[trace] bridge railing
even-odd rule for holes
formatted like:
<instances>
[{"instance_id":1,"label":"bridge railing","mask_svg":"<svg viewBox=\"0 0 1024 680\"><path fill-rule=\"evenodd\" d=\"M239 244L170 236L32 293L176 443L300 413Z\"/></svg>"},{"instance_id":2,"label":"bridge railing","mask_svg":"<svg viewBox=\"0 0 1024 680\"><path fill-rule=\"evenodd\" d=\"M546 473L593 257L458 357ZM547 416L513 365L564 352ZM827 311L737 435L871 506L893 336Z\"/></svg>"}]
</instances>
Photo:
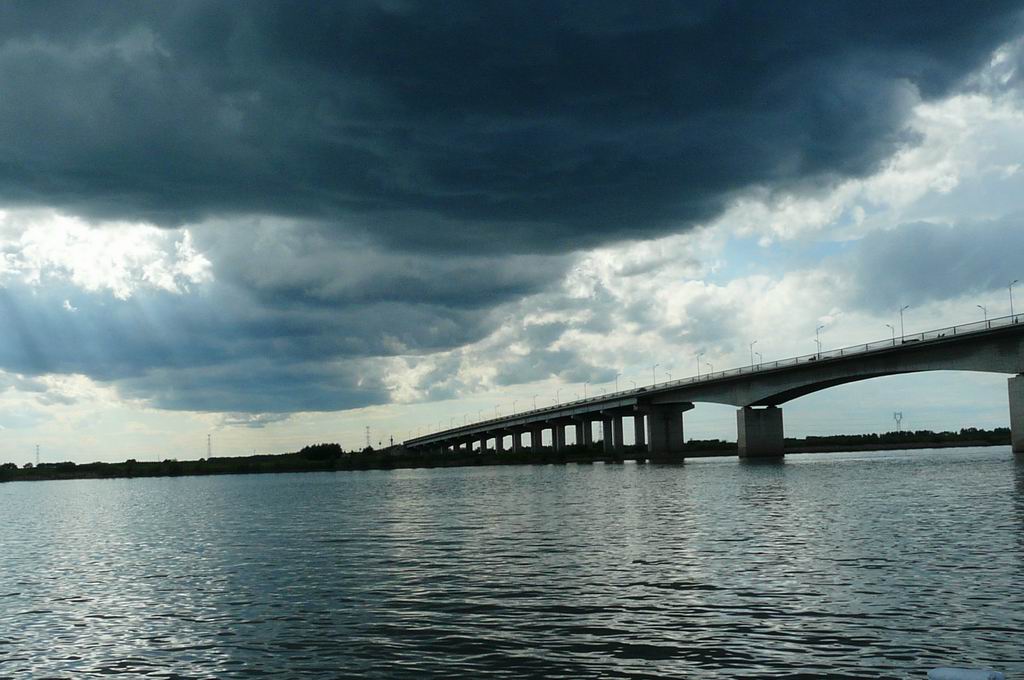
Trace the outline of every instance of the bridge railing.
<instances>
[{"instance_id":1,"label":"bridge railing","mask_svg":"<svg viewBox=\"0 0 1024 680\"><path fill-rule=\"evenodd\" d=\"M825 351L718 371L595 396L524 411L507 416L501 416L447 429L441 429L409 440L428 438L441 433L448 433L457 437L461 431L499 424L513 418L527 418L563 410L592 403L604 402L610 399L635 397L650 392L746 374L750 374L807 363L824 361L925 342L940 340L950 337L967 335L1020 324L1024 324L1024 314L1017 314L899 336L894 334L891 338Z\"/></svg>"}]
</instances>

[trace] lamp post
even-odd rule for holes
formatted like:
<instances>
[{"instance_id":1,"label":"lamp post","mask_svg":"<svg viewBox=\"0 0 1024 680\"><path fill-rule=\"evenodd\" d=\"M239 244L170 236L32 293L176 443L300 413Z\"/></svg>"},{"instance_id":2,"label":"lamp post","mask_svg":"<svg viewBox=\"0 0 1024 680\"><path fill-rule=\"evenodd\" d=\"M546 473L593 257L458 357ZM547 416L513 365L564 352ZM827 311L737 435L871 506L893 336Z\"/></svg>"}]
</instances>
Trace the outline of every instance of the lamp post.
<instances>
[{"instance_id":1,"label":"lamp post","mask_svg":"<svg viewBox=\"0 0 1024 680\"><path fill-rule=\"evenodd\" d=\"M479 422L483 421L482 410L483 409L479 410L478 411L478 422Z\"/></svg>"},{"instance_id":2,"label":"lamp post","mask_svg":"<svg viewBox=\"0 0 1024 680\"><path fill-rule=\"evenodd\" d=\"M710 362L705 362L705 364L709 369L709 376L714 372L714 368L712 363Z\"/></svg>"},{"instance_id":3,"label":"lamp post","mask_svg":"<svg viewBox=\"0 0 1024 680\"><path fill-rule=\"evenodd\" d=\"M983 311L983 320L987 322L987 310L986 306L979 304L975 306L977 307ZM1011 310L1011 314L1012 316L1012 312Z\"/></svg>"},{"instance_id":4,"label":"lamp post","mask_svg":"<svg viewBox=\"0 0 1024 680\"><path fill-rule=\"evenodd\" d=\"M670 370L666 370L666 374L669 382L673 381L672 380L672 374Z\"/></svg>"},{"instance_id":5,"label":"lamp post","mask_svg":"<svg viewBox=\"0 0 1024 680\"><path fill-rule=\"evenodd\" d=\"M652 366L652 386L656 384L656 368L660 365L657 363Z\"/></svg>"},{"instance_id":6,"label":"lamp post","mask_svg":"<svg viewBox=\"0 0 1024 680\"><path fill-rule=\"evenodd\" d=\"M697 378L699 379L701 376L700 370L701 366L701 359L706 352L702 351L696 354L697 370Z\"/></svg>"},{"instance_id":7,"label":"lamp post","mask_svg":"<svg viewBox=\"0 0 1024 680\"><path fill-rule=\"evenodd\" d=\"M589 383L589 381L585 381L583 385L583 398L587 400L587 387Z\"/></svg>"},{"instance_id":8,"label":"lamp post","mask_svg":"<svg viewBox=\"0 0 1024 680\"><path fill-rule=\"evenodd\" d=\"M536 410L537 408L537 402L536 402L538 395L537 396L536 394L532 396L533 402L533 409Z\"/></svg>"},{"instance_id":9,"label":"lamp post","mask_svg":"<svg viewBox=\"0 0 1024 680\"><path fill-rule=\"evenodd\" d=\"M495 405L494 408L494 412L496 420L499 416L499 405Z\"/></svg>"},{"instance_id":10,"label":"lamp post","mask_svg":"<svg viewBox=\"0 0 1024 680\"><path fill-rule=\"evenodd\" d=\"M753 346L758 343L756 339L749 344L750 354L751 368L755 367L754 366L754 353Z\"/></svg>"},{"instance_id":11,"label":"lamp post","mask_svg":"<svg viewBox=\"0 0 1024 680\"><path fill-rule=\"evenodd\" d=\"M638 384L637 383L635 380L630 380L633 386L634 391L635 390L638 388Z\"/></svg>"},{"instance_id":12,"label":"lamp post","mask_svg":"<svg viewBox=\"0 0 1024 680\"><path fill-rule=\"evenodd\" d=\"M513 400L512 413L513 417L514 415L515 417L516 413L517 400Z\"/></svg>"},{"instance_id":13,"label":"lamp post","mask_svg":"<svg viewBox=\"0 0 1024 680\"><path fill-rule=\"evenodd\" d=\"M756 357L757 355L758 361L758 368L759 366L759 369L763 362L763 356L761 352L755 352Z\"/></svg>"},{"instance_id":14,"label":"lamp post","mask_svg":"<svg viewBox=\"0 0 1024 680\"><path fill-rule=\"evenodd\" d=\"M1013 295L1013 286L1020 282L1016 279L1008 285L1009 296L1010 300L1010 316L1013 317L1015 316L1014 312Z\"/></svg>"},{"instance_id":15,"label":"lamp post","mask_svg":"<svg viewBox=\"0 0 1024 680\"><path fill-rule=\"evenodd\" d=\"M618 383L618 379L621 375L621 373L616 373L614 378L615 384L615 392L619 391Z\"/></svg>"},{"instance_id":16,"label":"lamp post","mask_svg":"<svg viewBox=\"0 0 1024 680\"><path fill-rule=\"evenodd\" d=\"M556 388L556 405L560 405L560 388Z\"/></svg>"},{"instance_id":17,"label":"lamp post","mask_svg":"<svg viewBox=\"0 0 1024 680\"><path fill-rule=\"evenodd\" d=\"M892 338L892 345L895 346L895 327L890 324L886 323L885 326L889 328L891 332Z\"/></svg>"},{"instance_id":18,"label":"lamp post","mask_svg":"<svg viewBox=\"0 0 1024 680\"><path fill-rule=\"evenodd\" d=\"M904 317L903 313L905 310L910 308L910 305L905 305L900 308L899 312L900 316L901 336L901 342L903 342L905 338L904 321Z\"/></svg>"},{"instance_id":19,"label":"lamp post","mask_svg":"<svg viewBox=\"0 0 1024 680\"><path fill-rule=\"evenodd\" d=\"M818 325L815 330L816 336L815 340L817 348L817 358L821 359L820 358L821 350L820 331L826 327L823 325Z\"/></svg>"}]
</instances>

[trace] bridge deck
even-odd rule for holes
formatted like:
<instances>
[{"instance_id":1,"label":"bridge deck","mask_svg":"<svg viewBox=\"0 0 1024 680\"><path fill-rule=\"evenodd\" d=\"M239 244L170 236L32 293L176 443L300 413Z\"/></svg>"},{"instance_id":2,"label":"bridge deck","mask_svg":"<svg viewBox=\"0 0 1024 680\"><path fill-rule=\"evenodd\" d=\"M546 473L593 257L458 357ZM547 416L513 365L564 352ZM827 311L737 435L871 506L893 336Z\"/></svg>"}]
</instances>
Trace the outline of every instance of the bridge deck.
<instances>
[{"instance_id":1,"label":"bridge deck","mask_svg":"<svg viewBox=\"0 0 1024 680\"><path fill-rule=\"evenodd\" d=\"M564 419L570 419L622 409L632 410L641 400L683 391L688 387L697 386L701 387L764 375L777 375L783 372L797 371L819 366L824 362L834 365L844 361L861 359L867 356L890 355L916 350L925 345L953 344L985 337L1009 333L1024 332L1024 323L1020 323L1022 314L949 327L790 358L734 368L615 392L485 420L409 439L404 444L409 447L456 439L469 438L501 430L522 427Z\"/></svg>"}]
</instances>

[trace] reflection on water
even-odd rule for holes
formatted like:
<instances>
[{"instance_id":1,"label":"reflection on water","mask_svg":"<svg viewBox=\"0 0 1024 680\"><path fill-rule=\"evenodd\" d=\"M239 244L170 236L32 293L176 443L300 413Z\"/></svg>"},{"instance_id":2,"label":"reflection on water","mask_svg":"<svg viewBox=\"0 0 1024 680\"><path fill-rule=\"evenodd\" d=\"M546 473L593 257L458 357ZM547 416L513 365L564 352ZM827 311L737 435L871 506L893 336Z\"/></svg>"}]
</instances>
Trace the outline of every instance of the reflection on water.
<instances>
[{"instance_id":1,"label":"reflection on water","mask_svg":"<svg viewBox=\"0 0 1024 680\"><path fill-rule=\"evenodd\" d=\"M990 666L1012 673L1024 670L1024 464L1004 448L909 453L796 455L773 465L739 465L735 459L696 460L685 465L574 465L132 480L0 484L0 677L80 677L91 674L166 677L453 677L918 677L936 665Z\"/></svg>"}]
</instances>

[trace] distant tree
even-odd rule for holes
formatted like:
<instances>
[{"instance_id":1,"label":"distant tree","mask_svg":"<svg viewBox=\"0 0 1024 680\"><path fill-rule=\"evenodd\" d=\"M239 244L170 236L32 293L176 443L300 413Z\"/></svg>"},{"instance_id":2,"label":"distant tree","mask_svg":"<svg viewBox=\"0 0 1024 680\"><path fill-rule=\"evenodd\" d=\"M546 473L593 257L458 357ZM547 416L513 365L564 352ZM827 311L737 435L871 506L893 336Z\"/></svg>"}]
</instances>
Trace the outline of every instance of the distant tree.
<instances>
[{"instance_id":1,"label":"distant tree","mask_svg":"<svg viewBox=\"0 0 1024 680\"><path fill-rule=\"evenodd\" d=\"M343 452L341 446L336 443L321 443L304 447L298 453L299 456L308 460L314 460L318 461L333 460L339 458Z\"/></svg>"}]
</instances>

